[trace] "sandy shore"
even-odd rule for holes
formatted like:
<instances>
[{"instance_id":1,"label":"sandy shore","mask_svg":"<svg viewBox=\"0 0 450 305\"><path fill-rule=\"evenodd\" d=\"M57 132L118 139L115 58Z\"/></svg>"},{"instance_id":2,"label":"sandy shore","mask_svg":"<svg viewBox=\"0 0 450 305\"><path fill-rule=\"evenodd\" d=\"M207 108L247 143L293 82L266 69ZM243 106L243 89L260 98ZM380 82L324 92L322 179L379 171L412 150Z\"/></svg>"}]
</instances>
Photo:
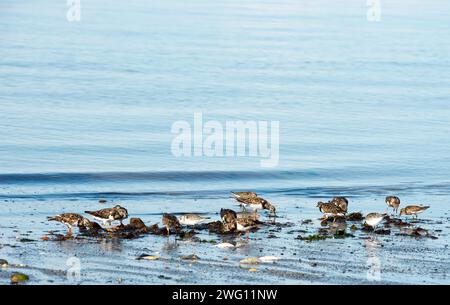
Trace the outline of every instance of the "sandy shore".
<instances>
[{"instance_id":1,"label":"sandy shore","mask_svg":"<svg viewBox=\"0 0 450 305\"><path fill-rule=\"evenodd\" d=\"M87 209L96 209L119 203L128 208L131 217L139 217L148 225L160 222L162 212L182 213L187 212L203 212L214 220L219 218L218 211L223 207L238 209L236 203L225 194L202 196L159 196L116 198L108 198L108 203L102 204L91 198L70 198L41 200L29 198L4 199L0 216L0 259L8 260L9 266L0 269L0 284L9 284L10 275L14 272L21 272L30 276L29 284L268 284L317 284L321 283L338 284L449 284L450 262L449 236L450 228L450 211L445 196L426 197L432 208L417 221L413 221L411 228L420 227L428 230L428 236L419 237L400 235L402 228L393 226L386 235L362 231L360 222L347 222L345 238L330 238L308 241L304 239L328 228L321 225L318 219L321 215L315 205L319 198L312 198L289 194L263 194L278 207L279 215L275 224L264 225L247 240L244 236L222 236L199 230L194 237L175 241L175 237L158 236L149 234L135 239L100 238L77 236L72 240L52 241L53 235L66 232L62 224L46 222L46 216L64 212L81 212ZM366 213L374 211L386 211L382 196L365 197L350 197L349 211ZM251 265L239 263L246 258L255 258L274 255L279 260ZM73 270L73 257L79 258L80 277L67 277L67 273ZM423 202L424 196L415 195L407 199L412 203ZM236 248L224 249L216 246L224 242L236 244ZM136 259L143 254L158 258L153 260ZM193 261L184 257L194 254L199 258ZM42 236L48 236L50 240L42 240ZM263 213L262 220L269 220Z\"/></svg>"}]
</instances>

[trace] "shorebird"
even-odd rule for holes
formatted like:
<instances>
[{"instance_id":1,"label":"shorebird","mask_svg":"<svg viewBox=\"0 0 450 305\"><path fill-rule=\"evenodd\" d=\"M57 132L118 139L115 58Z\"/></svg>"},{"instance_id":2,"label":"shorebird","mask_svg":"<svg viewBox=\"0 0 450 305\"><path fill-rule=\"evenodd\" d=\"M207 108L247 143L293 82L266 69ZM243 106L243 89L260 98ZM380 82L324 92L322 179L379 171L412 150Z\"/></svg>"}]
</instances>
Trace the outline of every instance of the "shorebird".
<instances>
[{"instance_id":1,"label":"shorebird","mask_svg":"<svg viewBox=\"0 0 450 305\"><path fill-rule=\"evenodd\" d=\"M400 199L398 197L394 196L387 196L385 199L387 206L393 208L393 212L396 213L398 212L398 209L400 205Z\"/></svg>"},{"instance_id":2,"label":"shorebird","mask_svg":"<svg viewBox=\"0 0 450 305\"><path fill-rule=\"evenodd\" d=\"M204 217L199 215L193 214L186 214L179 217L179 221L181 225L193 226L203 222L211 218L209 217Z\"/></svg>"},{"instance_id":3,"label":"shorebird","mask_svg":"<svg viewBox=\"0 0 450 305\"><path fill-rule=\"evenodd\" d=\"M220 213L221 219L223 223L230 223L234 222L237 218L237 215L235 211L228 209L221 209Z\"/></svg>"},{"instance_id":4,"label":"shorebird","mask_svg":"<svg viewBox=\"0 0 450 305\"><path fill-rule=\"evenodd\" d=\"M332 203L338 207L344 212L347 213L348 209L348 199L344 197L334 197L330 202Z\"/></svg>"},{"instance_id":5,"label":"shorebird","mask_svg":"<svg viewBox=\"0 0 450 305\"><path fill-rule=\"evenodd\" d=\"M341 209L341 208L330 202L328 203L319 202L318 201L317 206L319 209L324 215L327 219L330 215L331 216L334 218L335 221L336 216L343 216L347 213Z\"/></svg>"},{"instance_id":6,"label":"shorebird","mask_svg":"<svg viewBox=\"0 0 450 305\"><path fill-rule=\"evenodd\" d=\"M78 224L78 228L79 226L80 230L97 232L103 230L103 229L97 222L91 221L88 219L83 217L83 218Z\"/></svg>"},{"instance_id":7,"label":"shorebird","mask_svg":"<svg viewBox=\"0 0 450 305\"><path fill-rule=\"evenodd\" d=\"M234 211L230 209L224 209L222 208L220 212L221 219L223 224L223 229L226 231L233 231L236 229L236 225L237 213Z\"/></svg>"},{"instance_id":8,"label":"shorebird","mask_svg":"<svg viewBox=\"0 0 450 305\"><path fill-rule=\"evenodd\" d=\"M120 224L123 225L122 221L126 218L128 217L128 211L124 208L119 205L114 206L116 207L111 208L107 208L96 211L85 211L85 213L92 215L95 219L101 221L104 226L107 222L110 226L112 222L116 220L120 221Z\"/></svg>"},{"instance_id":9,"label":"shorebird","mask_svg":"<svg viewBox=\"0 0 450 305\"><path fill-rule=\"evenodd\" d=\"M431 207L429 206L422 206L410 205L400 210L400 216L405 215L415 215L417 219L417 214L421 213Z\"/></svg>"},{"instance_id":10,"label":"shorebird","mask_svg":"<svg viewBox=\"0 0 450 305\"><path fill-rule=\"evenodd\" d=\"M55 215L57 216L47 217L48 222L49 221L55 221L60 222L67 226L68 230L68 235L72 235L72 226L78 226L81 224L86 220L82 215L74 213L63 213L65 214Z\"/></svg>"},{"instance_id":11,"label":"shorebird","mask_svg":"<svg viewBox=\"0 0 450 305\"><path fill-rule=\"evenodd\" d=\"M384 214L378 213L369 213L365 218L365 223L374 229L375 229L378 224L382 221L387 214L385 212Z\"/></svg>"},{"instance_id":12,"label":"shorebird","mask_svg":"<svg viewBox=\"0 0 450 305\"><path fill-rule=\"evenodd\" d=\"M254 192L231 192L233 196L237 201L242 202L251 198L256 198L257 196L258 195Z\"/></svg>"},{"instance_id":13,"label":"shorebird","mask_svg":"<svg viewBox=\"0 0 450 305\"><path fill-rule=\"evenodd\" d=\"M181 229L181 225L177 217L174 215L166 213L164 213L162 218L162 222L163 224L166 228L168 235L170 235L170 230L171 228L175 229L176 232L179 232Z\"/></svg>"},{"instance_id":14,"label":"shorebird","mask_svg":"<svg viewBox=\"0 0 450 305\"><path fill-rule=\"evenodd\" d=\"M263 198L259 197L253 197L241 202L244 205L242 206L251 208L254 212L254 217L256 220L256 215L258 210L266 210L270 211L271 215L276 213L276 208L269 202Z\"/></svg>"}]
</instances>

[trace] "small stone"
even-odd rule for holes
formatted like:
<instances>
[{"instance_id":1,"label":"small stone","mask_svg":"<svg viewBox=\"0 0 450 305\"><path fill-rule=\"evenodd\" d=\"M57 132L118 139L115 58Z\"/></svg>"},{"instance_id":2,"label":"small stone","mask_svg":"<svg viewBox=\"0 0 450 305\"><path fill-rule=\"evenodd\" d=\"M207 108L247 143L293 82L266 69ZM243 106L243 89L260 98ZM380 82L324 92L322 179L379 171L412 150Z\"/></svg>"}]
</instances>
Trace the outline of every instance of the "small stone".
<instances>
[{"instance_id":1,"label":"small stone","mask_svg":"<svg viewBox=\"0 0 450 305\"><path fill-rule=\"evenodd\" d=\"M9 265L8 261L7 261L4 259L0 259L0 267L7 267Z\"/></svg>"},{"instance_id":2,"label":"small stone","mask_svg":"<svg viewBox=\"0 0 450 305\"><path fill-rule=\"evenodd\" d=\"M24 282L29 280L29 276L21 273L16 273L12 274L10 279L12 284L17 284L21 282Z\"/></svg>"}]
</instances>

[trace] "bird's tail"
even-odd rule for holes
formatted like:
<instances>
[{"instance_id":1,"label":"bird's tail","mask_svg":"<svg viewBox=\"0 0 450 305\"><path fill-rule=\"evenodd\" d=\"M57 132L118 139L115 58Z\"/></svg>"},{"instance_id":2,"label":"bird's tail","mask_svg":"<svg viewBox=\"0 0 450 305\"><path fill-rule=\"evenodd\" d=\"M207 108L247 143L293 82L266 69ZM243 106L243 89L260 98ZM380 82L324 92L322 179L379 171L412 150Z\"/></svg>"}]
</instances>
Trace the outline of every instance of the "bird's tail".
<instances>
[{"instance_id":1,"label":"bird's tail","mask_svg":"<svg viewBox=\"0 0 450 305\"><path fill-rule=\"evenodd\" d=\"M47 219L47 221L58 221L58 216L48 216Z\"/></svg>"}]
</instances>

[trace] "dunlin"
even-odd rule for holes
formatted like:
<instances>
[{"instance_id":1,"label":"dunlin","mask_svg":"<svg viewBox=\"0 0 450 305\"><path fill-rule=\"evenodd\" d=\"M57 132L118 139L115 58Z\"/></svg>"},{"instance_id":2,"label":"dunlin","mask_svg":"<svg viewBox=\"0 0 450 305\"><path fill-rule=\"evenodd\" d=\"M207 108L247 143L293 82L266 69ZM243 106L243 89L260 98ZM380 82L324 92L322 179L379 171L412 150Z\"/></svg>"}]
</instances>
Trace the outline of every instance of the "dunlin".
<instances>
[{"instance_id":1,"label":"dunlin","mask_svg":"<svg viewBox=\"0 0 450 305\"><path fill-rule=\"evenodd\" d=\"M400 205L400 199L398 197L394 196L387 196L385 199L387 206L393 208L393 212L396 213L398 212L398 209Z\"/></svg>"},{"instance_id":2,"label":"dunlin","mask_svg":"<svg viewBox=\"0 0 450 305\"><path fill-rule=\"evenodd\" d=\"M415 215L417 219L417 214L421 213L431 207L429 206L422 206L410 205L400 210L400 216L405 215Z\"/></svg>"}]
</instances>

